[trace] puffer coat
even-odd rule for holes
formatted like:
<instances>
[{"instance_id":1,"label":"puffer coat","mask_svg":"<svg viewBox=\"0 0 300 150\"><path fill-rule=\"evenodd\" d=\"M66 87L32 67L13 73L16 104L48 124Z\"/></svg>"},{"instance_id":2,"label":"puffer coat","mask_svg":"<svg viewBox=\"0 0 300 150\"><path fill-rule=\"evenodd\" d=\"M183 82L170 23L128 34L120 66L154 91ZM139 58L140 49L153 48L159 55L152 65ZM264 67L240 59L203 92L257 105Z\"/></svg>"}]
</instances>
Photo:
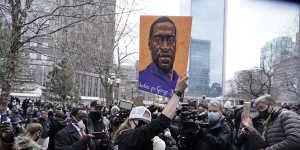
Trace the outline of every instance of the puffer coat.
<instances>
[{"instance_id":1,"label":"puffer coat","mask_svg":"<svg viewBox=\"0 0 300 150\"><path fill-rule=\"evenodd\" d=\"M255 140L254 140L257 145L261 148L263 148L266 150L300 150L300 116L294 112L283 109L280 109L272 113L271 119L268 125L264 130L263 137L259 136L260 135L256 132L252 132L250 133Z\"/></svg>"}]
</instances>

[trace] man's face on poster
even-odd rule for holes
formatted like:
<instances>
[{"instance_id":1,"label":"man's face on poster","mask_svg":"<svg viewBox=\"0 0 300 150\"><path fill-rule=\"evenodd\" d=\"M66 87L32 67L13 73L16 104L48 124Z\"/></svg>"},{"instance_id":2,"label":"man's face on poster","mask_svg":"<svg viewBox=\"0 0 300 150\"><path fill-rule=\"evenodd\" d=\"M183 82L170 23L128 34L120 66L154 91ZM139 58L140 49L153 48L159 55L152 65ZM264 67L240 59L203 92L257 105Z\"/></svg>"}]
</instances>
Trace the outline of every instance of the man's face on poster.
<instances>
[{"instance_id":1,"label":"man's face on poster","mask_svg":"<svg viewBox=\"0 0 300 150\"><path fill-rule=\"evenodd\" d=\"M176 50L176 26L169 22L161 22L154 25L152 34L150 38L149 45L151 51L152 57L153 62L161 69L165 72L168 73L172 70L175 58Z\"/></svg>"}]
</instances>

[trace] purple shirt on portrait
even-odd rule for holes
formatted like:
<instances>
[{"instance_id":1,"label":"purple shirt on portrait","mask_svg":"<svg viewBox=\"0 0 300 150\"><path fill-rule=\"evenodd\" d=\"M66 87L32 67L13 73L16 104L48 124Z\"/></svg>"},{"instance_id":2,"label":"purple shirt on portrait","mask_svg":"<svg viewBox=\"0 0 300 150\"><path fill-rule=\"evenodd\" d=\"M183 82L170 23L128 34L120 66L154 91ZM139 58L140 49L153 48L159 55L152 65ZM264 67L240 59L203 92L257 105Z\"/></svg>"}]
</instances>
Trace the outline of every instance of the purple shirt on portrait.
<instances>
[{"instance_id":1,"label":"purple shirt on portrait","mask_svg":"<svg viewBox=\"0 0 300 150\"><path fill-rule=\"evenodd\" d=\"M175 89L178 78L179 77L177 73L173 69L173 80L170 79L168 75L156 66L155 64L151 63L146 69L139 72L139 89L144 91L159 95L170 98L172 97L174 89Z\"/></svg>"}]
</instances>

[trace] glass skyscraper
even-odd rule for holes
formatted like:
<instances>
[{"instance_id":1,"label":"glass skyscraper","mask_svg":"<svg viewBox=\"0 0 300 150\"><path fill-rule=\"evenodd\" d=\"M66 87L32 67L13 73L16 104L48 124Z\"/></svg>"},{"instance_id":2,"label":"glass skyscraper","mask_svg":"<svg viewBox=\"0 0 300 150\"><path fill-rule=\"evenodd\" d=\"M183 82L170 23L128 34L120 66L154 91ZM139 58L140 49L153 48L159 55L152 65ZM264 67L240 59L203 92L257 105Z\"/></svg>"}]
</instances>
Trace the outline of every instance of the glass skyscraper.
<instances>
[{"instance_id":1,"label":"glass skyscraper","mask_svg":"<svg viewBox=\"0 0 300 150\"><path fill-rule=\"evenodd\" d=\"M193 81L189 83L189 92L195 95L199 94L199 90L202 92L200 93L204 95L208 94L209 84L209 71L210 73L209 65L210 61L209 63L210 57L209 59L210 53L210 41L201 40L191 39L190 52L190 56L189 75L190 79L188 80Z\"/></svg>"},{"instance_id":2,"label":"glass skyscraper","mask_svg":"<svg viewBox=\"0 0 300 150\"><path fill-rule=\"evenodd\" d=\"M216 97L221 95L222 91L224 76L224 50L225 20L226 0L191 0L186 2L183 2L181 15L189 15L193 16L192 32L191 35L192 37L190 49L189 66L189 88L188 93L192 93L194 95L205 95L211 97Z\"/></svg>"}]
</instances>

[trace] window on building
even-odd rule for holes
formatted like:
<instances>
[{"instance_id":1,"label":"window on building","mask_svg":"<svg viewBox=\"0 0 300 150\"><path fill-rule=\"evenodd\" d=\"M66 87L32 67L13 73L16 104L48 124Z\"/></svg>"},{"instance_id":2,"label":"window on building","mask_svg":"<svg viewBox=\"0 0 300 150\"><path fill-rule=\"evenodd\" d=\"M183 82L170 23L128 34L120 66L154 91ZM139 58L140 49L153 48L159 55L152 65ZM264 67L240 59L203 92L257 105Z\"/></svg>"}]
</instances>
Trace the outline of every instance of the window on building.
<instances>
[{"instance_id":1,"label":"window on building","mask_svg":"<svg viewBox=\"0 0 300 150\"><path fill-rule=\"evenodd\" d=\"M81 82L81 95L84 96L86 95L86 75L82 75Z\"/></svg>"},{"instance_id":2,"label":"window on building","mask_svg":"<svg viewBox=\"0 0 300 150\"><path fill-rule=\"evenodd\" d=\"M99 85L100 89L100 93L99 97L104 98L104 89L102 83Z\"/></svg>"},{"instance_id":3,"label":"window on building","mask_svg":"<svg viewBox=\"0 0 300 150\"><path fill-rule=\"evenodd\" d=\"M48 43L47 42L43 42L42 45L43 48L48 48Z\"/></svg>"},{"instance_id":4,"label":"window on building","mask_svg":"<svg viewBox=\"0 0 300 150\"><path fill-rule=\"evenodd\" d=\"M45 86L46 82L46 66L41 66L41 70L40 75L41 79L40 77L40 82L42 86Z\"/></svg>"},{"instance_id":5,"label":"window on building","mask_svg":"<svg viewBox=\"0 0 300 150\"><path fill-rule=\"evenodd\" d=\"M45 55L41 55L41 60L47 60L49 58Z\"/></svg>"},{"instance_id":6,"label":"window on building","mask_svg":"<svg viewBox=\"0 0 300 150\"><path fill-rule=\"evenodd\" d=\"M34 81L35 79L36 69L36 65L30 65L29 68L29 74Z\"/></svg>"},{"instance_id":7,"label":"window on building","mask_svg":"<svg viewBox=\"0 0 300 150\"><path fill-rule=\"evenodd\" d=\"M31 53L29 54L30 58L31 59L37 59L37 53Z\"/></svg>"},{"instance_id":8,"label":"window on building","mask_svg":"<svg viewBox=\"0 0 300 150\"><path fill-rule=\"evenodd\" d=\"M88 96L92 96L92 76L89 76L88 81Z\"/></svg>"},{"instance_id":9,"label":"window on building","mask_svg":"<svg viewBox=\"0 0 300 150\"><path fill-rule=\"evenodd\" d=\"M98 80L100 79L96 78L95 77L94 88L94 94L92 94L96 97L98 97Z\"/></svg>"},{"instance_id":10,"label":"window on building","mask_svg":"<svg viewBox=\"0 0 300 150\"><path fill-rule=\"evenodd\" d=\"M76 83L79 84L80 82L80 75L77 73L76 72L75 79Z\"/></svg>"},{"instance_id":11,"label":"window on building","mask_svg":"<svg viewBox=\"0 0 300 150\"><path fill-rule=\"evenodd\" d=\"M37 43L35 42L30 42L30 47L36 47L37 45Z\"/></svg>"}]
</instances>

